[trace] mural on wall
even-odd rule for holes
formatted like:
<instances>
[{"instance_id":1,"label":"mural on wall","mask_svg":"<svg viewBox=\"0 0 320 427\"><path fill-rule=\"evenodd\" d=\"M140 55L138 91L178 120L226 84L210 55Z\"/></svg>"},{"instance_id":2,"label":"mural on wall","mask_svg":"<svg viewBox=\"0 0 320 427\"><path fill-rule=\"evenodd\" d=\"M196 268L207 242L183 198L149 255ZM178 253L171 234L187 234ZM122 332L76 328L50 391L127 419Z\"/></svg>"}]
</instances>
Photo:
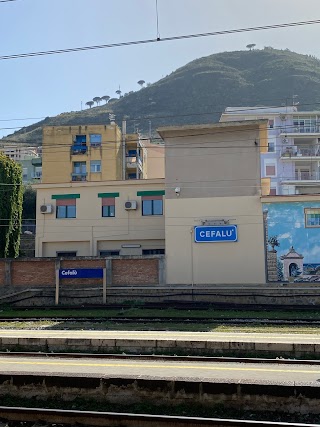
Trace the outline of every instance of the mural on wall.
<instances>
[{"instance_id":1,"label":"mural on wall","mask_svg":"<svg viewBox=\"0 0 320 427\"><path fill-rule=\"evenodd\" d=\"M267 259L268 281L316 282L320 282L320 202L287 202L285 203L270 203L264 204L264 216L266 233L267 249Z\"/></svg>"}]
</instances>

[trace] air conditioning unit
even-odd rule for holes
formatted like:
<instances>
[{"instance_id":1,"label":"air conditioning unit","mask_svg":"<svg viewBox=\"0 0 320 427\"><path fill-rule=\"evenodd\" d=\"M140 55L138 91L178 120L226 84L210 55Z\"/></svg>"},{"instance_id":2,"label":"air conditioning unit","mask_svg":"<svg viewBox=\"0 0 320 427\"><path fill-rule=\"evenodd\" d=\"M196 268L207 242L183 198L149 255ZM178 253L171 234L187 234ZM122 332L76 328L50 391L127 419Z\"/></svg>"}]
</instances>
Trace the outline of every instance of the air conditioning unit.
<instances>
[{"instance_id":1,"label":"air conditioning unit","mask_svg":"<svg viewBox=\"0 0 320 427\"><path fill-rule=\"evenodd\" d=\"M125 209L128 210L136 210L137 208L137 201L126 201L125 204Z\"/></svg>"},{"instance_id":2,"label":"air conditioning unit","mask_svg":"<svg viewBox=\"0 0 320 427\"><path fill-rule=\"evenodd\" d=\"M40 212L43 214L51 214L53 212L53 208L51 204L47 204L49 205L41 205L40 208Z\"/></svg>"}]
</instances>

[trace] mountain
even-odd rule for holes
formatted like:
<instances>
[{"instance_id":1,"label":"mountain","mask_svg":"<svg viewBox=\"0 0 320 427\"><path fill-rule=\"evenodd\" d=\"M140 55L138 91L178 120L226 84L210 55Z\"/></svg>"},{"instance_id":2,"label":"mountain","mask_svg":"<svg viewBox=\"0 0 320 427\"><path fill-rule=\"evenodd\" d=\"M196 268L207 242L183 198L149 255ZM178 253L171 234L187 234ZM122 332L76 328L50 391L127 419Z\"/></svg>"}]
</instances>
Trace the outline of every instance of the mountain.
<instances>
[{"instance_id":1,"label":"mountain","mask_svg":"<svg viewBox=\"0 0 320 427\"><path fill-rule=\"evenodd\" d=\"M197 59L178 69L166 77L135 92L131 92L118 99L111 99L108 104L81 111L64 113L54 117L49 117L39 122L24 128L7 137L7 139L23 142L41 143L41 130L43 125L81 125L98 123L102 124L109 123L109 112L114 113L119 125L123 117L127 117L127 131L130 132L137 128L147 134L151 126L153 132L160 125L194 124L216 122L226 106L284 105L292 103L292 97L296 94L302 110L317 109L317 105L320 101L320 60L314 56L297 54L288 50L278 50L267 47L261 50L224 52Z\"/></svg>"}]
</instances>

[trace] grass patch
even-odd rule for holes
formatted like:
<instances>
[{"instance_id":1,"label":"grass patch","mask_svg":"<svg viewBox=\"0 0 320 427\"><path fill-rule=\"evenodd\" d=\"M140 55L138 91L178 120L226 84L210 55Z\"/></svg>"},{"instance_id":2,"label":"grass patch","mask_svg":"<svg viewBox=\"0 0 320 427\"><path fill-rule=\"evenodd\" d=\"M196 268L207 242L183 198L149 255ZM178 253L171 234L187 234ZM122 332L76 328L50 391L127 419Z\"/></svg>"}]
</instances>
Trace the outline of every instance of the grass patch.
<instances>
[{"instance_id":1,"label":"grass patch","mask_svg":"<svg viewBox=\"0 0 320 427\"><path fill-rule=\"evenodd\" d=\"M255 323L237 325L218 323L214 324L210 323L197 323L187 322L189 323L178 322L170 323L161 321L149 323L148 322L130 323L121 323L101 320L101 322L56 320L42 320L35 321L0 321L0 329L6 329L45 330L61 330L106 331L110 330L119 331L174 331L197 332L218 332L241 333L274 333L279 334L283 333L298 334L319 334L320 330L320 326L314 325L308 326L300 325L273 325L253 324Z\"/></svg>"}]
</instances>

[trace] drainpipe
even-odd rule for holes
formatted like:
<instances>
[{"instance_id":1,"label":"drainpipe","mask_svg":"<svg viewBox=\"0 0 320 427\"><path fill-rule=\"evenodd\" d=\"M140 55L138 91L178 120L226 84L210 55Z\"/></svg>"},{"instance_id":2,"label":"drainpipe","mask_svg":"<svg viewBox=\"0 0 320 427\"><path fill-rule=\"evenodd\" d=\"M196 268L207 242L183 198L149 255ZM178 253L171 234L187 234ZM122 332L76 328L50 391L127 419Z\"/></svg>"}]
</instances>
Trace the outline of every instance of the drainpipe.
<instances>
[{"instance_id":1,"label":"drainpipe","mask_svg":"<svg viewBox=\"0 0 320 427\"><path fill-rule=\"evenodd\" d=\"M122 179L125 180L126 178L126 120L122 120Z\"/></svg>"}]
</instances>

